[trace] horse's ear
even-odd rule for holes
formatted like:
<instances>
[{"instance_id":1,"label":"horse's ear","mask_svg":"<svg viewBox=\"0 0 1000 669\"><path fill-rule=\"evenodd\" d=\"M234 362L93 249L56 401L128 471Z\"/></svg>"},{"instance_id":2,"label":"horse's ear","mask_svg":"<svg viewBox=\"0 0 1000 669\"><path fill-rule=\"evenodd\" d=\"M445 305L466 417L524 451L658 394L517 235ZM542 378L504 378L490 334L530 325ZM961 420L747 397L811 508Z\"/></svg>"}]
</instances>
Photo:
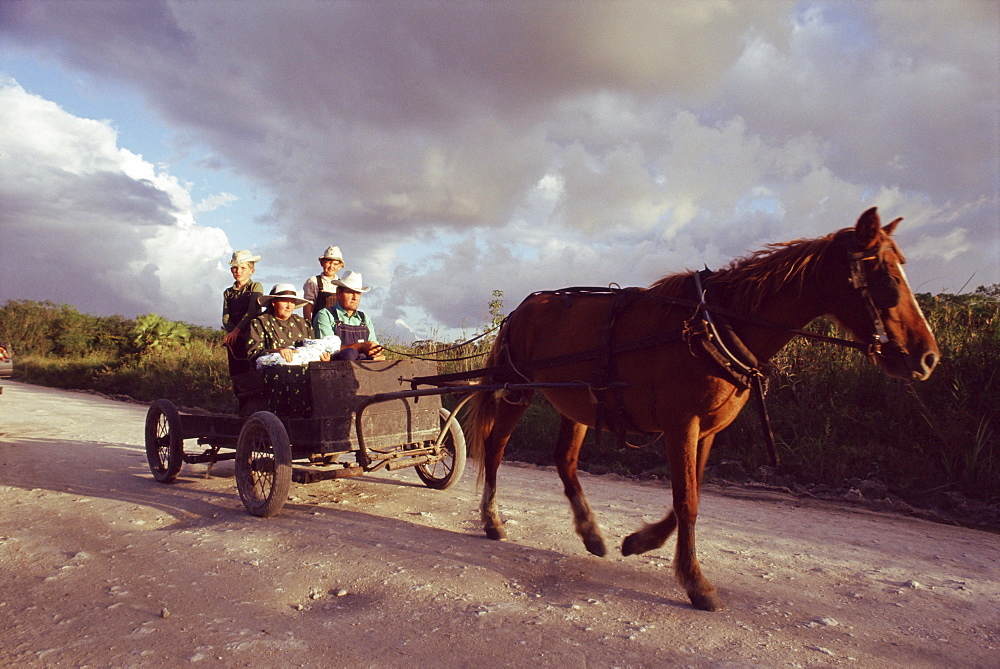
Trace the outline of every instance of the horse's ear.
<instances>
[{"instance_id":1,"label":"horse's ear","mask_svg":"<svg viewBox=\"0 0 1000 669\"><path fill-rule=\"evenodd\" d=\"M904 218L900 217L883 227L883 232L888 235L893 235L895 230L898 225Z\"/></svg>"},{"instance_id":2,"label":"horse's ear","mask_svg":"<svg viewBox=\"0 0 1000 669\"><path fill-rule=\"evenodd\" d=\"M880 229L880 220L876 207L873 207L863 213L856 223L855 232L856 240L860 249L868 249L876 245Z\"/></svg>"}]
</instances>

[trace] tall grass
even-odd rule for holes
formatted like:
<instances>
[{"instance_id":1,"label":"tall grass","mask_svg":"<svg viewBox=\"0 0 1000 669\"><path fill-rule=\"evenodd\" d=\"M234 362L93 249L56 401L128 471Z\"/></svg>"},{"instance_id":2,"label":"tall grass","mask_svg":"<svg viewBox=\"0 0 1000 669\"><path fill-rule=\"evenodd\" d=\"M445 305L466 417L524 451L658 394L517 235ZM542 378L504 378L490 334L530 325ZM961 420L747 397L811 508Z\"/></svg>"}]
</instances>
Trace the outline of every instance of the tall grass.
<instances>
[{"instance_id":1,"label":"tall grass","mask_svg":"<svg viewBox=\"0 0 1000 669\"><path fill-rule=\"evenodd\" d=\"M921 298L943 356L929 381L910 383L890 378L854 350L796 338L772 360L777 368L768 381L767 403L782 463L781 472L799 481L837 484L876 477L911 500L955 490L980 499L1000 501L1000 301L948 295ZM44 353L26 354L15 345L15 379L65 388L85 388L147 401L165 397L178 404L221 412L235 412L221 335L199 337L183 345L166 345L133 355L104 349L83 355L57 355L43 342L33 344ZM642 449L623 448L613 435L588 436L579 465L589 472L663 476L668 472L661 442ZM543 464L550 463L559 417L544 400L537 397L509 443L508 457ZM759 418L751 401L734 423L718 436L711 462L734 459L750 472L767 463ZM437 363L439 374L483 368L492 336L453 349L440 343L414 346L388 342L399 354L446 360ZM0 335L16 331L9 320L0 324ZM813 328L832 332L831 325L818 321ZM40 320L38 310L15 305Z\"/></svg>"},{"instance_id":2,"label":"tall grass","mask_svg":"<svg viewBox=\"0 0 1000 669\"><path fill-rule=\"evenodd\" d=\"M53 387L73 389L88 389L114 396L126 396L143 402L167 397L180 406L195 407L217 412L230 413L236 411L236 401L231 389L225 351L221 346L202 341L194 341L183 347L167 347L148 350L140 354L124 356L91 355L65 359L34 355L17 356L15 366L15 379Z\"/></svg>"}]
</instances>

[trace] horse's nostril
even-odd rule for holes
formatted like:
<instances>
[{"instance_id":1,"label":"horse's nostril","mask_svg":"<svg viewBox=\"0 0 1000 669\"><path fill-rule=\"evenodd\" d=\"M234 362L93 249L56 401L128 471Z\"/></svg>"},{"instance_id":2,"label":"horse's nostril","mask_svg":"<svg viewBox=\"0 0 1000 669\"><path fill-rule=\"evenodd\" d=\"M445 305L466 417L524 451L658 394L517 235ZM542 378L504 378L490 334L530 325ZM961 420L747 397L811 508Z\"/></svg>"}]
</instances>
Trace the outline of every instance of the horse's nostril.
<instances>
[{"instance_id":1,"label":"horse's nostril","mask_svg":"<svg viewBox=\"0 0 1000 669\"><path fill-rule=\"evenodd\" d=\"M927 352L923 357L922 361L925 369L929 372L933 370L936 365L938 361L938 355L932 352Z\"/></svg>"}]
</instances>

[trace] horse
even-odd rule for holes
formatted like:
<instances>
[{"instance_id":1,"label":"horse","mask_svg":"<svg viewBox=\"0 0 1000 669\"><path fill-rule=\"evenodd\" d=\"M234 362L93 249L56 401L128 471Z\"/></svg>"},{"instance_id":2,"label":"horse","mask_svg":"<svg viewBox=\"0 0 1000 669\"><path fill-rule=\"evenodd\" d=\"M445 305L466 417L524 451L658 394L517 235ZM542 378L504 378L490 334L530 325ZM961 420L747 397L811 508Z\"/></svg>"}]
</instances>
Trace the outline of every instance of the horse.
<instances>
[{"instance_id":1,"label":"horse","mask_svg":"<svg viewBox=\"0 0 1000 669\"><path fill-rule=\"evenodd\" d=\"M648 287L601 291L582 289L534 293L505 319L489 354L481 383L502 388L472 394L465 420L471 456L478 461L482 493L480 512L486 536L497 541L506 537L497 502L497 471L510 437L535 392L541 392L561 416L554 458L577 531L589 553L604 557L606 544L577 477L578 455L588 428L618 429L621 434L662 435L671 477L672 507L663 519L645 525L625 538L620 549L625 557L660 548L676 529L675 575L695 608L712 611L724 608L713 584L702 574L695 552L695 530L701 482L714 437L734 420L748 399L750 387L715 357L703 354L707 338L698 323L725 320L738 349L755 364L746 365L754 374L807 324L820 316L832 317L889 376L912 380L927 380L941 356L935 338L910 289L902 267L906 260L892 237L901 217L882 227L876 207L866 210L854 225L820 238L770 244L709 276L689 271L665 276ZM697 300L688 300L695 277L701 290ZM692 303L703 319L692 318Z\"/></svg>"}]
</instances>

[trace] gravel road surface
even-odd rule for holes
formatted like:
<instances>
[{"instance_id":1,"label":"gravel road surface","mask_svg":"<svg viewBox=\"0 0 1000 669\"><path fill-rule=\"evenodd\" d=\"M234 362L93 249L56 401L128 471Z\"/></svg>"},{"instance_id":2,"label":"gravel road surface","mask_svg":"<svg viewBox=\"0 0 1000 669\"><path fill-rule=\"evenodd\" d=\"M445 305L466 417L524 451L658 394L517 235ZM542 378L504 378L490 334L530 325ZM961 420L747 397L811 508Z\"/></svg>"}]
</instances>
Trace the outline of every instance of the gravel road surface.
<instances>
[{"instance_id":1,"label":"gravel road surface","mask_svg":"<svg viewBox=\"0 0 1000 669\"><path fill-rule=\"evenodd\" d=\"M218 463L206 479L204 466L185 466L176 484L156 484L146 465L143 444L144 405L5 381L0 399L0 621L0 665L24 667L416 667L784 667L1000 667L1000 535L747 489L737 494L706 490L699 518L699 557L728 608L718 614L693 610L671 574L672 541L656 552L624 559L616 550L604 559L589 555L574 533L557 475L546 468L505 465L501 470L499 498L510 536L506 542L489 542L480 531L474 463L456 486L443 492L425 488L412 470L306 485L293 484L289 501L278 515L267 520L247 515L237 495L232 463ZM610 546L666 511L670 491L661 483L639 483L614 476L580 476Z\"/></svg>"}]
</instances>

